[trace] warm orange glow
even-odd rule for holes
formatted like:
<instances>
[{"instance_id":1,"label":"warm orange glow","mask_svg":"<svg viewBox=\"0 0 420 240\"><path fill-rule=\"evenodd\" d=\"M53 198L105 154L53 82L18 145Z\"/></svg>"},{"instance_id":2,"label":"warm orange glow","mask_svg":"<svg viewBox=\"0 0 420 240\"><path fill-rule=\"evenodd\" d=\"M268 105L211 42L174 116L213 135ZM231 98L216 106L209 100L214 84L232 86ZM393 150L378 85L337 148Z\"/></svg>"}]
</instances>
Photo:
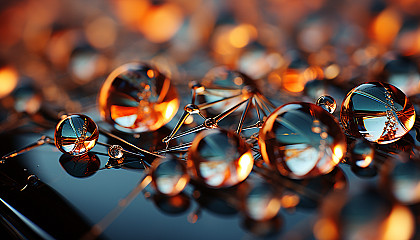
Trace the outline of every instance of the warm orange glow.
<instances>
[{"instance_id":1,"label":"warm orange glow","mask_svg":"<svg viewBox=\"0 0 420 240\"><path fill-rule=\"evenodd\" d=\"M414 125L416 117L416 115L415 110L412 115L407 119L407 124L405 125L407 129L411 129Z\"/></svg>"},{"instance_id":2,"label":"warm orange glow","mask_svg":"<svg viewBox=\"0 0 420 240\"><path fill-rule=\"evenodd\" d=\"M329 79L333 79L337 77L339 75L340 71L340 69L338 65L336 64L332 64L327 67L326 67L324 72L325 74L325 78Z\"/></svg>"},{"instance_id":3,"label":"warm orange glow","mask_svg":"<svg viewBox=\"0 0 420 240\"><path fill-rule=\"evenodd\" d=\"M265 216L265 219L270 219L274 217L279 211L281 207L281 201L279 199L275 198L272 198L267 205Z\"/></svg>"},{"instance_id":4,"label":"warm orange glow","mask_svg":"<svg viewBox=\"0 0 420 240\"><path fill-rule=\"evenodd\" d=\"M178 193L184 190L184 189L187 184L189 179L187 178L189 177L181 177L177 183L176 182L175 188L175 192Z\"/></svg>"},{"instance_id":5,"label":"warm orange glow","mask_svg":"<svg viewBox=\"0 0 420 240\"><path fill-rule=\"evenodd\" d=\"M320 136L322 139L326 139L328 137L328 133L326 132L322 132L321 131Z\"/></svg>"},{"instance_id":6,"label":"warm orange glow","mask_svg":"<svg viewBox=\"0 0 420 240\"><path fill-rule=\"evenodd\" d=\"M229 40L230 30L231 32L232 27L230 26L223 26L225 27L220 27L216 30L214 34L213 45L214 51L222 55L229 55L235 53L236 49L232 46Z\"/></svg>"},{"instance_id":7,"label":"warm orange glow","mask_svg":"<svg viewBox=\"0 0 420 240\"><path fill-rule=\"evenodd\" d=\"M254 160L252 155L250 151L248 151L239 158L238 162L237 173L239 181L242 181L247 178L251 171L254 163Z\"/></svg>"},{"instance_id":8,"label":"warm orange glow","mask_svg":"<svg viewBox=\"0 0 420 240\"><path fill-rule=\"evenodd\" d=\"M234 79L234 83L237 85L242 85L243 83L243 79L241 77L237 77Z\"/></svg>"},{"instance_id":9,"label":"warm orange glow","mask_svg":"<svg viewBox=\"0 0 420 240\"><path fill-rule=\"evenodd\" d=\"M332 158L333 162L337 165L340 161L343 156L344 153L342 147L338 145L336 145L333 150L333 153Z\"/></svg>"},{"instance_id":10,"label":"warm orange glow","mask_svg":"<svg viewBox=\"0 0 420 240\"><path fill-rule=\"evenodd\" d=\"M388 8L381 12L374 21L372 25L372 34L374 39L380 43L386 45L390 45L394 40L400 29L402 22L400 15L396 11L392 9Z\"/></svg>"},{"instance_id":11,"label":"warm orange glow","mask_svg":"<svg viewBox=\"0 0 420 240\"><path fill-rule=\"evenodd\" d=\"M316 238L316 239L323 240L338 239L339 236L337 227L333 220L330 219L320 218L314 225L313 231Z\"/></svg>"},{"instance_id":12,"label":"warm orange glow","mask_svg":"<svg viewBox=\"0 0 420 240\"><path fill-rule=\"evenodd\" d=\"M188 222L192 223L193 224L197 222L199 217L197 213L196 212L192 212L188 217Z\"/></svg>"},{"instance_id":13,"label":"warm orange glow","mask_svg":"<svg viewBox=\"0 0 420 240\"><path fill-rule=\"evenodd\" d=\"M293 194L289 195L284 195L281 199L281 205L285 208L291 208L296 207L300 200L298 196Z\"/></svg>"},{"instance_id":14,"label":"warm orange glow","mask_svg":"<svg viewBox=\"0 0 420 240\"><path fill-rule=\"evenodd\" d=\"M112 2L115 6L116 11L119 18L126 26L134 30L138 30L138 27L145 13L148 9L150 6L150 4L148 0L116 0Z\"/></svg>"},{"instance_id":15,"label":"warm orange glow","mask_svg":"<svg viewBox=\"0 0 420 240\"><path fill-rule=\"evenodd\" d=\"M179 106L179 102L176 98L175 100L170 101L167 106L165 112L165 119L171 119L175 114Z\"/></svg>"},{"instance_id":16,"label":"warm orange glow","mask_svg":"<svg viewBox=\"0 0 420 240\"><path fill-rule=\"evenodd\" d=\"M162 5L150 7L145 14L141 25L140 26L140 30L148 40L152 41L150 42L161 43L170 40L180 28L182 24L183 20L183 14L181 9L177 5L168 3Z\"/></svg>"},{"instance_id":17,"label":"warm orange glow","mask_svg":"<svg viewBox=\"0 0 420 240\"><path fill-rule=\"evenodd\" d=\"M294 93L300 92L304 90L304 86L306 82L302 73L301 73L297 70L293 69L289 69L285 71L283 75L283 86L287 91L292 92L296 92Z\"/></svg>"},{"instance_id":18,"label":"warm orange glow","mask_svg":"<svg viewBox=\"0 0 420 240\"><path fill-rule=\"evenodd\" d=\"M85 32L87 39L91 45L97 48L106 48L112 46L115 42L117 35L116 24L111 18L107 17L99 17L88 23L85 29Z\"/></svg>"},{"instance_id":19,"label":"warm orange glow","mask_svg":"<svg viewBox=\"0 0 420 240\"><path fill-rule=\"evenodd\" d=\"M257 32L255 28L251 25L246 24L242 24L234 28L229 34L229 41L232 46L236 48L241 48L246 46L249 42L255 38L256 38Z\"/></svg>"},{"instance_id":20,"label":"warm orange glow","mask_svg":"<svg viewBox=\"0 0 420 240\"><path fill-rule=\"evenodd\" d=\"M177 196L174 196L170 198L169 197L169 201L171 205L172 206L176 207L180 207L182 206L184 202L183 198L179 195L175 195Z\"/></svg>"},{"instance_id":21,"label":"warm orange glow","mask_svg":"<svg viewBox=\"0 0 420 240\"><path fill-rule=\"evenodd\" d=\"M282 79L280 75L279 74L275 72L271 72L271 74L270 72L267 78L268 82L276 86L281 86Z\"/></svg>"},{"instance_id":22,"label":"warm orange glow","mask_svg":"<svg viewBox=\"0 0 420 240\"><path fill-rule=\"evenodd\" d=\"M185 121L184 124L188 125L192 123L193 123L194 119L192 115L189 115Z\"/></svg>"},{"instance_id":23,"label":"warm orange glow","mask_svg":"<svg viewBox=\"0 0 420 240\"><path fill-rule=\"evenodd\" d=\"M411 239L414 232L415 226L415 220L413 215L407 207L403 206L394 206L389 216L382 226L382 235L379 239L383 240L406 239Z\"/></svg>"},{"instance_id":24,"label":"warm orange glow","mask_svg":"<svg viewBox=\"0 0 420 240\"><path fill-rule=\"evenodd\" d=\"M324 74L323 75L323 71L320 67L314 66L310 66L312 67L308 67L303 73L303 75L305 82L310 81L316 79L322 79Z\"/></svg>"},{"instance_id":25,"label":"warm orange glow","mask_svg":"<svg viewBox=\"0 0 420 240\"><path fill-rule=\"evenodd\" d=\"M17 86L18 80L18 74L14 67L7 66L9 67L4 67L0 69L0 98L4 97L11 93L15 88Z\"/></svg>"},{"instance_id":26,"label":"warm orange glow","mask_svg":"<svg viewBox=\"0 0 420 240\"><path fill-rule=\"evenodd\" d=\"M137 107L129 107L116 105L112 105L110 108L111 115L112 119L116 119L127 116L136 115L137 115L138 112Z\"/></svg>"},{"instance_id":27,"label":"warm orange glow","mask_svg":"<svg viewBox=\"0 0 420 240\"><path fill-rule=\"evenodd\" d=\"M154 76L154 71L150 69L147 71L147 75L149 78L153 78Z\"/></svg>"},{"instance_id":28,"label":"warm orange glow","mask_svg":"<svg viewBox=\"0 0 420 240\"><path fill-rule=\"evenodd\" d=\"M420 53L420 29L416 29L415 31L410 31L405 33L401 33L399 34L399 38L397 44L398 50L399 48L403 55L408 56L418 54Z\"/></svg>"},{"instance_id":29,"label":"warm orange glow","mask_svg":"<svg viewBox=\"0 0 420 240\"><path fill-rule=\"evenodd\" d=\"M368 167L371 163L372 161L372 157L370 156L366 156L364 160L362 161L358 161L357 164L359 167L364 168Z\"/></svg>"}]
</instances>

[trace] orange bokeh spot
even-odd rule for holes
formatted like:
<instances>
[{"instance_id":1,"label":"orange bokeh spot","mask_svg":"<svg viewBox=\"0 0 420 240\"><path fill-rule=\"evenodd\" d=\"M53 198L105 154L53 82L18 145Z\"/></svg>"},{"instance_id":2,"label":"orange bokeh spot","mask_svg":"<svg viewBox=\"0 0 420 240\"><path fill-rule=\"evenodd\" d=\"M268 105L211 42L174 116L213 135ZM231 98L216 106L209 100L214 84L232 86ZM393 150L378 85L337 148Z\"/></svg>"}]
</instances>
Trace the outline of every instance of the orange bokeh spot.
<instances>
[{"instance_id":1,"label":"orange bokeh spot","mask_svg":"<svg viewBox=\"0 0 420 240\"><path fill-rule=\"evenodd\" d=\"M289 69L284 72L282 80L283 84L283 86L287 91L296 93L300 92L304 90L304 86L306 82L303 74L298 70L293 69Z\"/></svg>"},{"instance_id":2,"label":"orange bokeh spot","mask_svg":"<svg viewBox=\"0 0 420 240\"><path fill-rule=\"evenodd\" d=\"M0 83L1 87L0 90L0 98L4 97L11 93L15 88L18 82L18 74L14 67L7 66L0 69Z\"/></svg>"},{"instance_id":3,"label":"orange bokeh spot","mask_svg":"<svg viewBox=\"0 0 420 240\"><path fill-rule=\"evenodd\" d=\"M182 11L176 4L167 3L162 5L150 7L145 14L140 24L139 29L149 41L157 43L161 43L167 41L172 38L182 25L184 16Z\"/></svg>"},{"instance_id":4,"label":"orange bokeh spot","mask_svg":"<svg viewBox=\"0 0 420 240\"><path fill-rule=\"evenodd\" d=\"M371 34L374 39L379 43L384 45L388 45L392 44L400 29L402 22L400 15L394 10L388 8L381 12L372 23Z\"/></svg>"}]
</instances>

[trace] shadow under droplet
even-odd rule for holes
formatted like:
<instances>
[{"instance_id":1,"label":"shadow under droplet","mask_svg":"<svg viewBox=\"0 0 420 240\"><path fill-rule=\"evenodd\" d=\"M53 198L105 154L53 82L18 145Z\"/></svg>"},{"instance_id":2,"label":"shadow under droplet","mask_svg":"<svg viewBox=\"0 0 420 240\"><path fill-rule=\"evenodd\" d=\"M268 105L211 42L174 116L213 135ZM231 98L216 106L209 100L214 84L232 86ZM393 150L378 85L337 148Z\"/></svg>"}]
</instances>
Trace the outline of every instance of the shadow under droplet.
<instances>
[{"instance_id":1,"label":"shadow under droplet","mask_svg":"<svg viewBox=\"0 0 420 240\"><path fill-rule=\"evenodd\" d=\"M77 178L81 178L88 177L94 174L98 171L100 165L100 161L97 155L96 155L92 153L87 153L87 154L80 156L73 156L65 154L62 154L59 160L60 163L64 170L70 175Z\"/></svg>"}]
</instances>

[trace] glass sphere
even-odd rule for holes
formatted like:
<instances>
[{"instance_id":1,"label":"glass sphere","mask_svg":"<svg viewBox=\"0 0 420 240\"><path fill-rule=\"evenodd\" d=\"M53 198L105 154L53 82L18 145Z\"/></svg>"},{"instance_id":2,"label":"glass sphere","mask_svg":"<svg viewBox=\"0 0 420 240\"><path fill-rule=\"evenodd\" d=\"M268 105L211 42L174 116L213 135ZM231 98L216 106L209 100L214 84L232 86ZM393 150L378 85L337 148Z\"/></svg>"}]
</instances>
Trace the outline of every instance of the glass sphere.
<instances>
[{"instance_id":1,"label":"glass sphere","mask_svg":"<svg viewBox=\"0 0 420 240\"><path fill-rule=\"evenodd\" d=\"M246 86L251 86L257 88L256 82L246 75L238 71L230 69L224 66L221 66L210 69L206 74L203 79L201 83L204 87L209 88L216 88L214 87L236 90L244 88Z\"/></svg>"},{"instance_id":2,"label":"glass sphere","mask_svg":"<svg viewBox=\"0 0 420 240\"><path fill-rule=\"evenodd\" d=\"M205 90L205 94L200 96L198 99L201 102L212 102L226 97L230 97L244 93L247 93L259 91L255 81L246 75L238 71L232 70L228 68L223 66L219 66L212 69L205 75L201 83ZM215 104L208 108L216 112L220 112L240 102L245 99L235 98ZM243 96L246 97L246 94Z\"/></svg>"},{"instance_id":3,"label":"glass sphere","mask_svg":"<svg viewBox=\"0 0 420 240\"><path fill-rule=\"evenodd\" d=\"M85 115L78 114L68 116L63 119L57 124L54 136L56 146L61 152L75 156L77 156L85 154L92 149L95 145L98 139L99 135L97 126L93 120L89 117Z\"/></svg>"},{"instance_id":4,"label":"glass sphere","mask_svg":"<svg viewBox=\"0 0 420 240\"><path fill-rule=\"evenodd\" d=\"M320 107L312 103L297 102L286 104L278 108L269 115L259 132L259 144L264 161L271 166L276 168L282 175L297 179L319 176L330 172L340 161L346 150L346 144L345 137L339 125L333 116Z\"/></svg>"},{"instance_id":5,"label":"glass sphere","mask_svg":"<svg viewBox=\"0 0 420 240\"><path fill-rule=\"evenodd\" d=\"M387 144L396 141L406 134L413 126L415 121L415 111L413 106L405 94L395 87L389 84L377 82L363 83L351 90L347 95L342 104L341 111L341 121L346 132L355 137L363 137L372 142L383 144Z\"/></svg>"},{"instance_id":6,"label":"glass sphere","mask_svg":"<svg viewBox=\"0 0 420 240\"><path fill-rule=\"evenodd\" d=\"M332 114L334 113L337 107L337 106L336 102L334 98L328 95L323 95L317 99L316 104L317 105L321 107L328 112Z\"/></svg>"},{"instance_id":7,"label":"glass sphere","mask_svg":"<svg viewBox=\"0 0 420 240\"><path fill-rule=\"evenodd\" d=\"M192 176L209 187L215 188L224 187L229 187L237 184L245 180L250 173L252 169L254 161L253 156L250 149L239 135L222 129L211 129L200 132L193 141L188 153L187 167Z\"/></svg>"},{"instance_id":8,"label":"glass sphere","mask_svg":"<svg viewBox=\"0 0 420 240\"><path fill-rule=\"evenodd\" d=\"M138 132L153 131L161 127L167 123L173 118L177 111L179 106L179 99L176 89L168 77L162 74L156 69L146 64L140 63L129 63L119 67L112 72L105 81L100 91L99 98L99 106L101 115L103 119L112 124L119 130L126 132Z\"/></svg>"},{"instance_id":9,"label":"glass sphere","mask_svg":"<svg viewBox=\"0 0 420 240\"><path fill-rule=\"evenodd\" d=\"M349 147L349 151L350 155L349 162L351 166L351 170L357 175L363 177L372 177L377 175L377 168L376 164L374 160L374 149L370 142L363 138L359 138L354 141Z\"/></svg>"},{"instance_id":10,"label":"glass sphere","mask_svg":"<svg viewBox=\"0 0 420 240\"><path fill-rule=\"evenodd\" d=\"M153 181L152 181L155 188L158 192L165 195L172 196L179 194L185 187L189 181L189 176L186 171L185 166L179 162L180 161L170 155L169 155L164 159L159 159L154 161L152 165L151 174Z\"/></svg>"},{"instance_id":11,"label":"glass sphere","mask_svg":"<svg viewBox=\"0 0 420 240\"><path fill-rule=\"evenodd\" d=\"M110 158L118 159L123 157L123 148L119 145L113 145L108 148L108 154Z\"/></svg>"}]
</instances>

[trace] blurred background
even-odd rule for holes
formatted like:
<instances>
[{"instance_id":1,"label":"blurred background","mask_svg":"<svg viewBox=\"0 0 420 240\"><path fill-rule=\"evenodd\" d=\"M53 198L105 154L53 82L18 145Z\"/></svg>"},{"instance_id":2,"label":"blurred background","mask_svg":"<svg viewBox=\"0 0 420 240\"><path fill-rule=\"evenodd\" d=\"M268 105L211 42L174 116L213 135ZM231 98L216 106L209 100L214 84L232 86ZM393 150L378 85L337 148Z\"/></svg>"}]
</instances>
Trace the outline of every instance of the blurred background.
<instances>
[{"instance_id":1,"label":"blurred background","mask_svg":"<svg viewBox=\"0 0 420 240\"><path fill-rule=\"evenodd\" d=\"M201 79L211 68L222 65L241 71L257 81L263 93L279 105L293 101L313 101L323 94L329 94L335 98L339 107L348 90L360 83L370 81L383 81L395 85L408 95L418 111L420 87L420 2L416 0L227 0L109 0L105 1L55 0L2 0L0 4L0 130L3 154L35 141L42 133L54 131L50 122L64 113L78 112L87 113L95 120L99 120L96 100L98 91L108 74L117 67L130 61L144 61L154 64L176 84L182 99L189 98L188 82ZM417 159L412 163L404 156L397 155L401 164L410 164L399 168L385 167L383 173L355 170L345 165L322 178L299 182L303 187L324 194L336 189L346 189L347 194L333 194L327 199L307 199L292 191L283 193L281 214L272 220L261 222L237 216L237 211L223 201L238 193L195 195L196 189L187 190L194 202L185 200L185 196L172 199L153 197L147 192L103 234L104 238L198 238L231 238L338 239L400 239L419 238L419 196L420 172ZM66 238L58 232L74 232L73 237L80 237L134 187L139 175L137 171L100 171L85 181L66 174L57 161L64 165L59 153L50 148L28 152L2 173L3 198L13 202L18 209L55 237ZM33 210L52 197L61 204L55 208L74 214L69 220L51 210L42 214ZM43 192L15 192L25 185L29 174L35 174L43 181L37 185ZM392 146L399 149L411 149L419 146L414 129L410 134L409 144ZM384 149L380 159L387 159L393 150ZM394 189L392 177L397 177L403 182ZM150 136L155 140L169 134L167 128L164 134ZM72 227L70 219L84 223ZM51 223L51 216L58 217L57 223Z\"/></svg>"}]
</instances>

